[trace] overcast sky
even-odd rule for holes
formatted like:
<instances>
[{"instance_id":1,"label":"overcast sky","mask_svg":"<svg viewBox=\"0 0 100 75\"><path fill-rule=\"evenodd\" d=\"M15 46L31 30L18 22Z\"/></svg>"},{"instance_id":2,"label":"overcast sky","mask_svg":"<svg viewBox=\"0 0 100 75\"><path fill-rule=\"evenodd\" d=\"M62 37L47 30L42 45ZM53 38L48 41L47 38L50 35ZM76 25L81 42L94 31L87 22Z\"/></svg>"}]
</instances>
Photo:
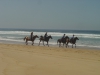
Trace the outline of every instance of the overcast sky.
<instances>
[{"instance_id":1,"label":"overcast sky","mask_svg":"<svg viewBox=\"0 0 100 75\"><path fill-rule=\"evenodd\" d=\"M34 29L72 29L77 30L75 29L81 30L85 30L83 29L90 30L100 30L100 0L0 0L0 28L13 28Z\"/></svg>"}]
</instances>

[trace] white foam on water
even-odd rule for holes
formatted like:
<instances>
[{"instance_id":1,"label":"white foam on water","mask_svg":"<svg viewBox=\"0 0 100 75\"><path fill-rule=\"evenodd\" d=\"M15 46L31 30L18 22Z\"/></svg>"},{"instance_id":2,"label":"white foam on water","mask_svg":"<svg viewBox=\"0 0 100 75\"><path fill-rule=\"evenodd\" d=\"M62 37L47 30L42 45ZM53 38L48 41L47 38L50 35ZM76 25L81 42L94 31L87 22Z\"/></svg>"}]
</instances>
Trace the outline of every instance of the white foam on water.
<instances>
[{"instance_id":1,"label":"white foam on water","mask_svg":"<svg viewBox=\"0 0 100 75\"><path fill-rule=\"evenodd\" d=\"M96 39L100 39L100 34L88 34L84 33L86 34L80 33L74 33L74 35L78 37L80 39L79 41L81 42L78 42L77 46L86 47L100 48L99 44L97 43L100 42ZM26 36L30 36L31 32L27 31L0 31L0 40L6 41L21 42L26 42L22 39ZM72 37L73 33L69 33L65 32L67 33L55 32L48 32L48 35L50 35L54 38L49 40L49 44L56 45L57 45L57 39L62 37L64 33L65 35L66 33L66 36ZM37 31L33 32L33 35L36 35L41 36L42 34L42 36L46 33L44 32L35 32ZM89 42L89 40L84 42L85 41L80 40L82 39L93 39L94 41L97 40L97 41L96 43L95 41L96 45L95 44L91 45L91 43L94 43L94 42L90 40ZM39 43L39 38L38 38L33 42L38 43ZM30 41L29 43L31 43ZM71 45L70 43L69 45Z\"/></svg>"}]
</instances>

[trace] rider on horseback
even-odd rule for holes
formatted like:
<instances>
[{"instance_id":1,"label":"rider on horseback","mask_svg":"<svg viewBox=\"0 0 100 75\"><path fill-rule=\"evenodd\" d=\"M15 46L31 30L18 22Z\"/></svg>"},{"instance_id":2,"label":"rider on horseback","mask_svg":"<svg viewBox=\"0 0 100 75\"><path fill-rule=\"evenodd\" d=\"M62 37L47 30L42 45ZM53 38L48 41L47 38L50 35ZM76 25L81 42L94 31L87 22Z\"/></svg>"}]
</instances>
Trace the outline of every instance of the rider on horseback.
<instances>
[{"instance_id":1,"label":"rider on horseback","mask_svg":"<svg viewBox=\"0 0 100 75\"><path fill-rule=\"evenodd\" d=\"M64 41L65 35L65 33L61 39L63 41Z\"/></svg>"},{"instance_id":2,"label":"rider on horseback","mask_svg":"<svg viewBox=\"0 0 100 75\"><path fill-rule=\"evenodd\" d=\"M47 36L47 31L44 36L44 41L48 35Z\"/></svg>"},{"instance_id":3,"label":"rider on horseback","mask_svg":"<svg viewBox=\"0 0 100 75\"><path fill-rule=\"evenodd\" d=\"M33 32L31 32L30 39L33 40Z\"/></svg>"},{"instance_id":4,"label":"rider on horseback","mask_svg":"<svg viewBox=\"0 0 100 75\"><path fill-rule=\"evenodd\" d=\"M74 38L74 34L70 40L72 42Z\"/></svg>"}]
</instances>

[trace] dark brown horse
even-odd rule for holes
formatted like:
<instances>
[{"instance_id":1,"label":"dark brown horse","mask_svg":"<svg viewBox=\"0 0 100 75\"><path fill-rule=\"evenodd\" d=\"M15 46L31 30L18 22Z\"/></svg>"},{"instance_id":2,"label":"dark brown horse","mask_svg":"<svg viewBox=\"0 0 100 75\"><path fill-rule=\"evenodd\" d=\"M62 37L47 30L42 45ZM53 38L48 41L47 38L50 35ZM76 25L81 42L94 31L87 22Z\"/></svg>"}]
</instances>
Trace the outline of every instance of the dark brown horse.
<instances>
[{"instance_id":1,"label":"dark brown horse","mask_svg":"<svg viewBox=\"0 0 100 75\"><path fill-rule=\"evenodd\" d=\"M32 40L30 39L31 38L26 36L24 39L26 41L26 45L28 45L28 41L33 41L32 42L32 46L34 44L34 40L37 38L40 38L39 37L37 35L33 36Z\"/></svg>"},{"instance_id":2,"label":"dark brown horse","mask_svg":"<svg viewBox=\"0 0 100 75\"><path fill-rule=\"evenodd\" d=\"M62 39L58 39L57 41L57 45L59 42L59 48L61 45L62 42L64 47L64 43L65 45L68 39L69 41L69 37L67 35L66 37Z\"/></svg>"},{"instance_id":3,"label":"dark brown horse","mask_svg":"<svg viewBox=\"0 0 100 75\"><path fill-rule=\"evenodd\" d=\"M73 48L73 44L75 44L75 49L76 47L76 40L79 40L78 37L73 38L72 40L72 38L68 40L67 41L66 48L70 42L72 44L72 48Z\"/></svg>"},{"instance_id":4,"label":"dark brown horse","mask_svg":"<svg viewBox=\"0 0 100 75\"><path fill-rule=\"evenodd\" d=\"M52 36L51 35L49 36L44 39L43 35L42 37L41 35L40 37L39 41L40 39L39 46L41 41L42 41L44 46L45 46L44 43L44 41L47 42L48 48L49 46L49 44L48 44L50 37L52 40Z\"/></svg>"}]
</instances>

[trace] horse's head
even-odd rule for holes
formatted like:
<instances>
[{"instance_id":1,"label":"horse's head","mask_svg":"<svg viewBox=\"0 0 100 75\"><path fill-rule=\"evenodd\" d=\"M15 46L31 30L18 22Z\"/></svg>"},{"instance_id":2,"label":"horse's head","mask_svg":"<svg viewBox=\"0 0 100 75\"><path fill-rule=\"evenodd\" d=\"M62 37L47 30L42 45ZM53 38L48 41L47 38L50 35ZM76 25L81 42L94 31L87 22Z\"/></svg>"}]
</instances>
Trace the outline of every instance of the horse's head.
<instances>
[{"instance_id":1,"label":"horse's head","mask_svg":"<svg viewBox=\"0 0 100 75\"><path fill-rule=\"evenodd\" d=\"M33 38L40 38L36 35L34 35Z\"/></svg>"},{"instance_id":2,"label":"horse's head","mask_svg":"<svg viewBox=\"0 0 100 75\"><path fill-rule=\"evenodd\" d=\"M40 38L37 36L36 34L36 38Z\"/></svg>"},{"instance_id":3,"label":"horse's head","mask_svg":"<svg viewBox=\"0 0 100 75\"><path fill-rule=\"evenodd\" d=\"M51 36L47 36L52 39L52 36L50 35Z\"/></svg>"},{"instance_id":4,"label":"horse's head","mask_svg":"<svg viewBox=\"0 0 100 75\"><path fill-rule=\"evenodd\" d=\"M73 39L80 40L78 39L80 38L76 37Z\"/></svg>"},{"instance_id":5,"label":"horse's head","mask_svg":"<svg viewBox=\"0 0 100 75\"><path fill-rule=\"evenodd\" d=\"M67 37L66 35L65 39L69 39L68 35Z\"/></svg>"},{"instance_id":6,"label":"horse's head","mask_svg":"<svg viewBox=\"0 0 100 75\"><path fill-rule=\"evenodd\" d=\"M29 37L27 35L25 38L24 36L24 41L29 39Z\"/></svg>"},{"instance_id":7,"label":"horse's head","mask_svg":"<svg viewBox=\"0 0 100 75\"><path fill-rule=\"evenodd\" d=\"M40 37L41 38L43 38L42 34Z\"/></svg>"},{"instance_id":8,"label":"horse's head","mask_svg":"<svg viewBox=\"0 0 100 75\"><path fill-rule=\"evenodd\" d=\"M25 36L23 40L25 41L26 37Z\"/></svg>"}]
</instances>

